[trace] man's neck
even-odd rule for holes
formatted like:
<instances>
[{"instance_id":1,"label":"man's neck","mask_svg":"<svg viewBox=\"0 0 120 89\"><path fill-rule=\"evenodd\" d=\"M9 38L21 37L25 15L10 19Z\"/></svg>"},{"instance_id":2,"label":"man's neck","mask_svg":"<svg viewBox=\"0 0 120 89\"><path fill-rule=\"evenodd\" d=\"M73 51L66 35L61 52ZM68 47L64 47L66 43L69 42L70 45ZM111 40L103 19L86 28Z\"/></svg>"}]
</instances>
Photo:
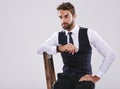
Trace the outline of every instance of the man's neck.
<instances>
[{"instance_id":1,"label":"man's neck","mask_svg":"<svg viewBox=\"0 0 120 89\"><path fill-rule=\"evenodd\" d=\"M76 23L74 23L72 27L71 26L70 30L66 30L69 31L69 32L73 30L73 29L76 25Z\"/></svg>"}]
</instances>

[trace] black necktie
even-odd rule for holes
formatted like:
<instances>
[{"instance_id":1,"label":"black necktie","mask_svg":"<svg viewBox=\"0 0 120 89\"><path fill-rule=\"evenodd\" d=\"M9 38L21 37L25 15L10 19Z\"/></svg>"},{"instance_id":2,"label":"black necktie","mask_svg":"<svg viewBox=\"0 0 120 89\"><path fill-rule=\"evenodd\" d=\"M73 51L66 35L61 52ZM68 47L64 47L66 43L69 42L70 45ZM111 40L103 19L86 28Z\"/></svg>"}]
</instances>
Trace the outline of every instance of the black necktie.
<instances>
[{"instance_id":1,"label":"black necktie","mask_svg":"<svg viewBox=\"0 0 120 89\"><path fill-rule=\"evenodd\" d=\"M72 32L68 32L69 38L69 43L74 44L73 41L71 34L72 36Z\"/></svg>"}]
</instances>

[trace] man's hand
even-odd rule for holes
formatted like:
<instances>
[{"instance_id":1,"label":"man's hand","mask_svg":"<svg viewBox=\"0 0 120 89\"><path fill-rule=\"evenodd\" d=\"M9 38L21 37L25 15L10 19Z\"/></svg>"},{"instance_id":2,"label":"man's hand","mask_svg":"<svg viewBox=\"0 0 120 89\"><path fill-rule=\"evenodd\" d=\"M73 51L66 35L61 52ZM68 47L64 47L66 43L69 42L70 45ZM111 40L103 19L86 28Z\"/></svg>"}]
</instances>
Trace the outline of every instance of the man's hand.
<instances>
[{"instance_id":1,"label":"man's hand","mask_svg":"<svg viewBox=\"0 0 120 89\"><path fill-rule=\"evenodd\" d=\"M68 52L73 55L73 54L77 52L77 48L72 44L70 43L65 45L59 46L58 47L58 51L61 52Z\"/></svg>"},{"instance_id":2,"label":"man's hand","mask_svg":"<svg viewBox=\"0 0 120 89\"><path fill-rule=\"evenodd\" d=\"M99 81L100 78L98 76L94 75L94 76L88 74L86 75L82 77L81 77L79 81L90 81L94 83L97 83L95 82Z\"/></svg>"}]
</instances>

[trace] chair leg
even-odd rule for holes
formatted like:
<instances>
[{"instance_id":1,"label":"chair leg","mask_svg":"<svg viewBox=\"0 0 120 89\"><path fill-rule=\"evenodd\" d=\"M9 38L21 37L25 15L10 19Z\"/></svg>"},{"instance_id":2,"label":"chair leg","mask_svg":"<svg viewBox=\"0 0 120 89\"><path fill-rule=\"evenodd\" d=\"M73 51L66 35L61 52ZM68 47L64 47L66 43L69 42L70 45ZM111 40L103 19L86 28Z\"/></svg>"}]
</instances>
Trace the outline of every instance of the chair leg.
<instances>
[{"instance_id":1,"label":"chair leg","mask_svg":"<svg viewBox=\"0 0 120 89\"><path fill-rule=\"evenodd\" d=\"M53 59L52 55L48 55L48 54L44 52L43 54L44 64L46 77L47 87L47 89L53 89L53 86L55 82L56 81L54 68Z\"/></svg>"}]
</instances>

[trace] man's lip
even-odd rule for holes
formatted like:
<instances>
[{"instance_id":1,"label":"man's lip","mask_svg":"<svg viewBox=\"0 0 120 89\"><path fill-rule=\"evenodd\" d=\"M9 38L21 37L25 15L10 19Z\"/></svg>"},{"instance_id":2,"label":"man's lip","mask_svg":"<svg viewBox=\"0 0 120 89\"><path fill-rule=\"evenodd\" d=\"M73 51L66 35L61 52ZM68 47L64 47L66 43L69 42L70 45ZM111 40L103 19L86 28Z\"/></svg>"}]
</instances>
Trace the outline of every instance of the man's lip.
<instances>
[{"instance_id":1,"label":"man's lip","mask_svg":"<svg viewBox=\"0 0 120 89\"><path fill-rule=\"evenodd\" d=\"M61 25L66 26L69 24L65 23Z\"/></svg>"}]
</instances>

